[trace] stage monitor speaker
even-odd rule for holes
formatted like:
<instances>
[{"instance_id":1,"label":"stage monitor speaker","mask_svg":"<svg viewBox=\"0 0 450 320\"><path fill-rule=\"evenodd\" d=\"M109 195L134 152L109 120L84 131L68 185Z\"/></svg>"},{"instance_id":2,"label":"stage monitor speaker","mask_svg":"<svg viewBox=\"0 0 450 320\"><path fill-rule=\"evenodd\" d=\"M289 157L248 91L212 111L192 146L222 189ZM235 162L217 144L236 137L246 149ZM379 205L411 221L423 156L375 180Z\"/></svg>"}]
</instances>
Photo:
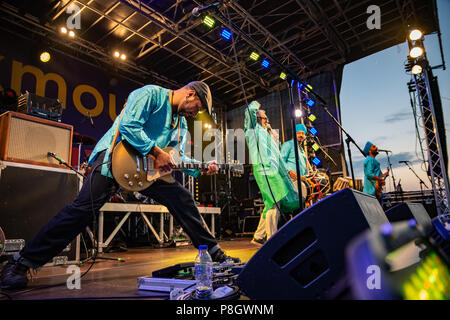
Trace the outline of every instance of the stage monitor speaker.
<instances>
[{"instance_id":1,"label":"stage monitor speaker","mask_svg":"<svg viewBox=\"0 0 450 320\"><path fill-rule=\"evenodd\" d=\"M64 207L72 202L76 198L79 188L79 180L77 174L69 170L39 166L10 162L0 162L0 225L4 232L7 240L16 239L23 239L26 243L32 239L48 221ZM68 261L76 261L78 247L75 239L66 251L62 252L59 256L66 256Z\"/></svg>"},{"instance_id":2,"label":"stage monitor speaker","mask_svg":"<svg viewBox=\"0 0 450 320\"><path fill-rule=\"evenodd\" d=\"M237 282L242 291L252 299L272 299L281 300L326 298L329 294L328 290L345 276L345 248L352 238L368 228L377 228L388 222L381 206L375 197L350 189L344 189L320 201L298 214L273 235L255 254L248 262L237 278Z\"/></svg>"},{"instance_id":3,"label":"stage monitor speaker","mask_svg":"<svg viewBox=\"0 0 450 320\"><path fill-rule=\"evenodd\" d=\"M411 203L402 203L395 206L385 211L387 217L390 222L397 222L411 219L415 219L418 224L427 229L431 226L431 219L424 206L420 203Z\"/></svg>"},{"instance_id":4,"label":"stage monitor speaker","mask_svg":"<svg viewBox=\"0 0 450 320\"><path fill-rule=\"evenodd\" d=\"M15 112L7 112L0 116L0 160L11 161L30 164L58 167L63 167L53 158L47 156L48 152L52 152L67 163L71 161L72 142L73 126L32 116Z\"/></svg>"}]
</instances>

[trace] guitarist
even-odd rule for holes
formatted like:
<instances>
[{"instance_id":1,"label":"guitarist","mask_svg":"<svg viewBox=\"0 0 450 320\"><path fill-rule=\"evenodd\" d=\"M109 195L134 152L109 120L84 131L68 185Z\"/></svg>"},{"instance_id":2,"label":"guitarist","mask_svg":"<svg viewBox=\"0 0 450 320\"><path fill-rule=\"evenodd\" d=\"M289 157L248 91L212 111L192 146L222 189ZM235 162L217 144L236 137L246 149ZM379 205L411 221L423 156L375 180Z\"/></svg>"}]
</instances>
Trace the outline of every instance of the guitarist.
<instances>
[{"instance_id":1,"label":"guitarist","mask_svg":"<svg viewBox=\"0 0 450 320\"><path fill-rule=\"evenodd\" d=\"M49 261L58 254L81 232L93 221L94 216L119 188L112 176L109 161L113 143L124 139L143 155L152 154L155 158L155 166L164 171L169 171L174 165L172 158L162 149L168 146L179 146L179 152L183 154L186 137L187 122L185 117L195 117L201 110L211 113L212 97L208 85L199 81L194 81L177 90L171 90L153 85L147 85L132 92L128 97L125 107L106 134L100 140L94 149L89 160L89 165L93 168L74 202L64 208L51 219L31 241L4 267L0 276L0 285L2 289L20 289L27 285L27 270L37 269ZM206 245L214 262L223 262L230 259L238 263L239 259L228 257L219 246L215 238L206 229L191 194L177 182L169 183L158 180L141 193L166 206L177 221L187 233L195 246ZM206 174L214 174L219 170L214 162L209 164ZM199 172L190 171L191 175L197 176Z\"/></svg>"},{"instance_id":2,"label":"guitarist","mask_svg":"<svg viewBox=\"0 0 450 320\"><path fill-rule=\"evenodd\" d=\"M378 149L375 145L368 141L365 146L363 151L366 156L364 163L364 173L365 175L363 192L373 195L377 197L380 202L381 198L382 189L384 182L386 178L389 174L389 169L386 173L382 173L380 169L380 164L375 158L378 154Z\"/></svg>"}]
</instances>

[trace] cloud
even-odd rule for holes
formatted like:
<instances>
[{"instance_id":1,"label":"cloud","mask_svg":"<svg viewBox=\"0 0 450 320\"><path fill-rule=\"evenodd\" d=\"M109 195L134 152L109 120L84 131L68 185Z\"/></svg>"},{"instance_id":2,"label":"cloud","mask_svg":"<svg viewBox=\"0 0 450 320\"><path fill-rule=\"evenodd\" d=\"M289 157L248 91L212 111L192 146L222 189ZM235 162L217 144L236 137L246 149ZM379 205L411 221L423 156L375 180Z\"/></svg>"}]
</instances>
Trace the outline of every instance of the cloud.
<instances>
[{"instance_id":1,"label":"cloud","mask_svg":"<svg viewBox=\"0 0 450 320\"><path fill-rule=\"evenodd\" d=\"M405 165L398 162L400 161L409 161L411 166L417 163L421 163L422 161L418 159L414 152L401 152L397 154L389 155L389 159L393 168L403 166ZM353 167L355 172L363 172L365 158L357 156L352 158ZM384 172L388 166L387 155L383 152L378 155L376 159L380 162L381 170ZM350 167L349 162L347 156L347 162Z\"/></svg>"},{"instance_id":2,"label":"cloud","mask_svg":"<svg viewBox=\"0 0 450 320\"><path fill-rule=\"evenodd\" d=\"M385 116L385 119L383 119L387 122L395 122L407 120L413 120L413 116L412 116L411 112L407 112L403 111L405 112L398 112Z\"/></svg>"}]
</instances>

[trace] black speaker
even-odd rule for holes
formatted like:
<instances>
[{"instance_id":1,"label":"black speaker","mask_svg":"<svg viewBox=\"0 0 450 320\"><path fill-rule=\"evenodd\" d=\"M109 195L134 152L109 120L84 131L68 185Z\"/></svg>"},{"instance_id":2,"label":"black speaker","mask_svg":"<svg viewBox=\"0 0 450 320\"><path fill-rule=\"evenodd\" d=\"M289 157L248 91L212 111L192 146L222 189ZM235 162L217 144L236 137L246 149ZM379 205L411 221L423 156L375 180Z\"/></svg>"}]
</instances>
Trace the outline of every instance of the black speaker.
<instances>
[{"instance_id":1,"label":"black speaker","mask_svg":"<svg viewBox=\"0 0 450 320\"><path fill-rule=\"evenodd\" d=\"M320 201L297 215L279 230L258 250L238 276L237 282L242 291L252 299L279 299L281 300L326 298L329 294L328 290L345 276L345 248L351 239L368 228L378 228L388 221L379 202L375 197L350 189L344 189Z\"/></svg>"},{"instance_id":2,"label":"black speaker","mask_svg":"<svg viewBox=\"0 0 450 320\"><path fill-rule=\"evenodd\" d=\"M41 166L7 162L3 162L0 168L0 225L3 230L7 240L18 239L24 239L25 243L32 239L48 221L64 207L72 202L76 197L78 193L79 180L77 174L69 170ZM68 261L76 261L76 253L77 247L75 239L59 256L66 256Z\"/></svg>"},{"instance_id":3,"label":"black speaker","mask_svg":"<svg viewBox=\"0 0 450 320\"><path fill-rule=\"evenodd\" d=\"M423 204L419 203L401 203L385 211L387 217L390 222L397 222L411 219L415 219L418 224L427 229L431 226L431 219Z\"/></svg>"}]
</instances>

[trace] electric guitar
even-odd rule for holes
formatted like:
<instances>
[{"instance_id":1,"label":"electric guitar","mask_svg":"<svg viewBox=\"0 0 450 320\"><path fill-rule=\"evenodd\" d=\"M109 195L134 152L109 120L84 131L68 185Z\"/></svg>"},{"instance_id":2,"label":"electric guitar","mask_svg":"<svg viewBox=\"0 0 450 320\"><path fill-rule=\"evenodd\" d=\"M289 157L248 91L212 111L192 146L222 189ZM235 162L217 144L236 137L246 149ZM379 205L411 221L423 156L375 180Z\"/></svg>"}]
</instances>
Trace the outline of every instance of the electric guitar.
<instances>
[{"instance_id":1,"label":"electric guitar","mask_svg":"<svg viewBox=\"0 0 450 320\"><path fill-rule=\"evenodd\" d=\"M207 170L210 164L206 163L201 163L183 162L178 151L175 148L169 147L164 148L163 151L167 152L171 157L176 166L169 171L162 172L154 165L155 157L151 155L143 156L133 147L127 142L122 139L114 148L112 155L112 175L116 181L123 189L134 192L142 191L152 185L156 180L160 179L169 183L176 182L171 173L178 170L194 169L199 170ZM216 164L220 171L227 170L231 170L239 174L244 174L244 169L242 164L233 163L231 164Z\"/></svg>"},{"instance_id":2,"label":"electric guitar","mask_svg":"<svg viewBox=\"0 0 450 320\"><path fill-rule=\"evenodd\" d=\"M376 180L375 189L375 194L378 199L380 199L382 194L383 188L385 184L385 180L389 174L389 168L387 168L387 172L383 174L382 175L382 181Z\"/></svg>"}]
</instances>

